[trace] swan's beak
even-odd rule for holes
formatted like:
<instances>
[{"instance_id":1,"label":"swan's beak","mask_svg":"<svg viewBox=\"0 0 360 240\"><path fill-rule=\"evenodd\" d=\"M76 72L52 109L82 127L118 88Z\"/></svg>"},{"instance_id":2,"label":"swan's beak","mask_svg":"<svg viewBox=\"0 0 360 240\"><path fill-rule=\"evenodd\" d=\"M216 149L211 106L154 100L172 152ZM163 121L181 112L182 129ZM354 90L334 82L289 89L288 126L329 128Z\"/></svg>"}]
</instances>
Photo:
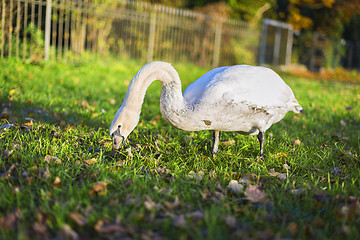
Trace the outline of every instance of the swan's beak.
<instances>
[{"instance_id":1,"label":"swan's beak","mask_svg":"<svg viewBox=\"0 0 360 240\"><path fill-rule=\"evenodd\" d=\"M114 136L113 139L113 145L112 154L114 155L118 149L122 147L123 146L125 142L125 138L122 136Z\"/></svg>"}]
</instances>

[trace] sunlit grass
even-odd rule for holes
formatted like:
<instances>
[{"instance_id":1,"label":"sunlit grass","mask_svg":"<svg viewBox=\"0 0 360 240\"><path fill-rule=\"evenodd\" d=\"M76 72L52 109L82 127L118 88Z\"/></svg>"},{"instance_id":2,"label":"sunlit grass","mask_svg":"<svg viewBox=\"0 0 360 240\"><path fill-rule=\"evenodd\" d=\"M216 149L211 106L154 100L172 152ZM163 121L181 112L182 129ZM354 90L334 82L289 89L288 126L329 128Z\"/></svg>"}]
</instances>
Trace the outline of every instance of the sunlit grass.
<instances>
[{"instance_id":1,"label":"sunlit grass","mask_svg":"<svg viewBox=\"0 0 360 240\"><path fill-rule=\"evenodd\" d=\"M305 112L301 116L290 113L280 122L271 127L266 134L265 159L259 159L259 145L255 136L244 136L234 132L222 133L218 157L214 159L210 153L212 133L207 131L195 132L185 132L169 126L159 113L160 82L153 83L147 91L139 125L130 136L127 143L117 156L111 156L111 140L108 134L108 128L133 76L141 66L133 62L91 63L78 66L52 63L36 65L25 64L11 60L0 60L0 80L1 126L15 124L1 130L0 141L1 160L0 165L0 232L2 237L23 239L48 238L77 234L83 239L104 237L209 239L248 238L319 238L340 237L353 238L359 236L360 213L359 192L360 163L359 159L360 101L360 85L315 79L309 80L280 73L291 87ZM226 188L232 179L239 180L246 190L249 185L255 185L266 197L257 203L251 203L243 191L237 194ZM193 66L174 64L183 82L183 89L208 70Z\"/></svg>"}]
</instances>

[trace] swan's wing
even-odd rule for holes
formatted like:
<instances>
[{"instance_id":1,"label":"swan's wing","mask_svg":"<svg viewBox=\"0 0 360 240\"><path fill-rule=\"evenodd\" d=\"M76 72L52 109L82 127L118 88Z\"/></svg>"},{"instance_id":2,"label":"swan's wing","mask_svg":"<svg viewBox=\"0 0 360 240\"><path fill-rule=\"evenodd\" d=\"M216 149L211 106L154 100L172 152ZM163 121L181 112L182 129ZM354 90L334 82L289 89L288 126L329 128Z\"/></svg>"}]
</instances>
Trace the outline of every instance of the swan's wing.
<instances>
[{"instance_id":1,"label":"swan's wing","mask_svg":"<svg viewBox=\"0 0 360 240\"><path fill-rule=\"evenodd\" d=\"M217 68L210 71L188 86L184 92L184 98L191 104L205 104L210 105L217 104L220 102L225 102L244 103L250 106L258 108L271 109L275 107L287 107L290 102L294 101L298 104L291 89L275 72L268 68L243 65L238 65L236 66Z\"/></svg>"}]
</instances>

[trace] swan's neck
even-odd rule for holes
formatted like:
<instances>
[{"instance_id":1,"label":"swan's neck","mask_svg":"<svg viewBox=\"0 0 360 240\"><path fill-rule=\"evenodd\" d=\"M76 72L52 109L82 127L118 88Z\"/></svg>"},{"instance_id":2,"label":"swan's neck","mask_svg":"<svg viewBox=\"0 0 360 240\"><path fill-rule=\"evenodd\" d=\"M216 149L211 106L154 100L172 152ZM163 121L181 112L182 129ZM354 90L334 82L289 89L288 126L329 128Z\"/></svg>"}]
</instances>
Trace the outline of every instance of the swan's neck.
<instances>
[{"instance_id":1,"label":"swan's neck","mask_svg":"<svg viewBox=\"0 0 360 240\"><path fill-rule=\"evenodd\" d=\"M162 115L173 125L177 126L176 120L171 119L171 111L182 111L185 107L185 103L184 99L182 95L181 86L181 82L178 74L176 70L170 64L162 62L154 62L146 65L141 69L138 72L132 80L129 86L126 96L122 105L122 108L125 108L129 111L134 111L140 115L142 105L144 100L145 94L147 89L153 81L158 80L162 83L162 86L160 102L160 107Z\"/></svg>"}]
</instances>

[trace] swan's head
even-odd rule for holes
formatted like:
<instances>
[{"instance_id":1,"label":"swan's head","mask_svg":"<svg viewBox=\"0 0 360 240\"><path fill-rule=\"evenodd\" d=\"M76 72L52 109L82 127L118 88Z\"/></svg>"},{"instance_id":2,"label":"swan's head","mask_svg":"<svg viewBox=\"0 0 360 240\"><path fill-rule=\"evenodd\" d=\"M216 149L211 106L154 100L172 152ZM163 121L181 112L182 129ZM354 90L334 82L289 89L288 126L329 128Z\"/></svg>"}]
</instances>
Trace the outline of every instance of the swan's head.
<instances>
[{"instance_id":1,"label":"swan's head","mask_svg":"<svg viewBox=\"0 0 360 240\"><path fill-rule=\"evenodd\" d=\"M132 132L138 123L139 119L139 115L136 111L132 111L126 108L122 107L120 107L111 123L110 130L110 135L113 141L113 152L120 148L124 145L125 141L130 133Z\"/></svg>"}]
</instances>

